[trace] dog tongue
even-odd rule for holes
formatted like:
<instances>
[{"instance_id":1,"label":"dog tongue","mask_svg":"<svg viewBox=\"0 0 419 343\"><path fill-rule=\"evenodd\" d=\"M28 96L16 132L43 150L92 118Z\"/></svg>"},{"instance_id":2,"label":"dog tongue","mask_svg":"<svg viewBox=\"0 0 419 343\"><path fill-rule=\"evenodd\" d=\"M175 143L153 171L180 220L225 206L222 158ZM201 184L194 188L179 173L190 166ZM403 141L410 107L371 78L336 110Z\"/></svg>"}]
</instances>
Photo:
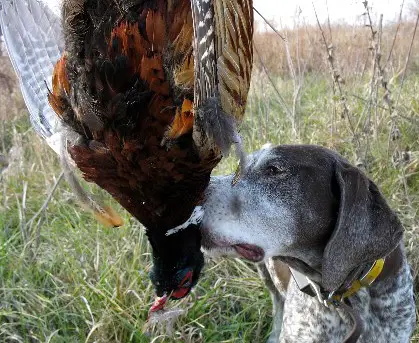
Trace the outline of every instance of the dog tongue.
<instances>
[{"instance_id":1,"label":"dog tongue","mask_svg":"<svg viewBox=\"0 0 419 343\"><path fill-rule=\"evenodd\" d=\"M253 262L260 262L264 257L264 250L259 247L254 245L246 244L238 244L233 246L237 252L238 253L243 257Z\"/></svg>"}]
</instances>

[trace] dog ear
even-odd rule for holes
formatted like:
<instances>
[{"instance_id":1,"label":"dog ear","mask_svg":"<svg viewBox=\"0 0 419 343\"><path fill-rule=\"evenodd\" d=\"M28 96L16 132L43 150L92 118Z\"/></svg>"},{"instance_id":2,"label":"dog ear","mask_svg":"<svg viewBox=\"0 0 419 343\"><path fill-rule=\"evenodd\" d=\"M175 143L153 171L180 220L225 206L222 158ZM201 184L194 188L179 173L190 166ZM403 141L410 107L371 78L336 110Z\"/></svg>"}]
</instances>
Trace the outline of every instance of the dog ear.
<instances>
[{"instance_id":1,"label":"dog ear","mask_svg":"<svg viewBox=\"0 0 419 343\"><path fill-rule=\"evenodd\" d=\"M335 182L339 191L340 201L338 215L334 230L324 250L322 272L322 279L323 287L330 292L341 287L350 273L359 266L365 263L370 263L389 254L401 241L403 234L403 228L395 213L391 210L375 184L370 180L359 170L343 160L337 160L335 166Z\"/></svg>"}]
</instances>

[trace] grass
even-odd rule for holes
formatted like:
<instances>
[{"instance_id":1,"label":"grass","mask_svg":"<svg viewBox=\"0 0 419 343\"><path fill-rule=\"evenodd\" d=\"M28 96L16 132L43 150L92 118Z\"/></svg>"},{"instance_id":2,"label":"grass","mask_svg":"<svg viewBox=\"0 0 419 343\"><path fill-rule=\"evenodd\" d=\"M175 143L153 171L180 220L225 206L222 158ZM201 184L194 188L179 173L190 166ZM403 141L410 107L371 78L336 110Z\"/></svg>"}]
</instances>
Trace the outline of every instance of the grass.
<instances>
[{"instance_id":1,"label":"grass","mask_svg":"<svg viewBox=\"0 0 419 343\"><path fill-rule=\"evenodd\" d=\"M60 183L45 212L34 219L60 174L58 159L30 128L21 99L13 83L13 92L2 86L0 97L10 102L0 108L2 121L1 153L8 158L9 166L0 173L0 342L265 342L271 325L270 299L253 266L240 260L208 261L203 276L192 295L176 304L187 312L178 319L172 338L159 328L150 337L142 332L153 293L147 274L151 264L150 251L143 229L105 194L90 185L86 185L105 198L124 216L125 225L117 230L104 228L79 208L66 183ZM326 67L297 70L301 60L292 52L296 73L274 72L267 77L263 65L256 65L249 99L247 116L241 130L247 151L257 149L267 141L275 144L294 143L320 144L333 148L364 169L371 178L376 181L392 206L397 211L406 229L405 240L408 256L415 278L415 288L419 292L419 74L410 67L404 77L396 77L390 85L393 108L389 110L383 98L384 91L379 82L374 82L371 93L371 79L377 79L377 71L368 70L362 75L351 75L349 66L344 70L345 82L341 84L345 97L340 97ZM227 173L236 169L236 161L230 157L222 162L215 173ZM261 58L273 66L275 55L262 51ZM0 67L10 70L3 57ZM411 342L419 342L418 331ZM344 106L348 107L349 113L344 114ZM416 41L414 57L419 47ZM348 118L355 124L351 129ZM406 57L407 51L397 53ZM339 59L339 50L334 58Z\"/></svg>"}]
</instances>

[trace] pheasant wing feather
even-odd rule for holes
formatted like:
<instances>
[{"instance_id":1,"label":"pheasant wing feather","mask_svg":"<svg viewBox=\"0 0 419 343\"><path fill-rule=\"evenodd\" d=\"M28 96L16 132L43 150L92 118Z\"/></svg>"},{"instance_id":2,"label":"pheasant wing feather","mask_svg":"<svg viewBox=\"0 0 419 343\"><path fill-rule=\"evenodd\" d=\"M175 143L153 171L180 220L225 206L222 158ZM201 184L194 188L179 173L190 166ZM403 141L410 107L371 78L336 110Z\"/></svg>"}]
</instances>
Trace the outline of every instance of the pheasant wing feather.
<instances>
[{"instance_id":1,"label":"pheasant wing feather","mask_svg":"<svg viewBox=\"0 0 419 343\"><path fill-rule=\"evenodd\" d=\"M51 86L51 78L53 73L54 65L64 50L64 46L62 37L61 20L58 9L60 1L50 1L46 3L34 0L3 0L0 12L0 20L8 52L14 68L19 78L23 97L30 113L30 119L33 126L38 133L45 138L50 145L58 152L59 151L57 135L59 135L59 121L56 115L49 105L47 99L48 89L46 85Z\"/></svg>"}]
</instances>

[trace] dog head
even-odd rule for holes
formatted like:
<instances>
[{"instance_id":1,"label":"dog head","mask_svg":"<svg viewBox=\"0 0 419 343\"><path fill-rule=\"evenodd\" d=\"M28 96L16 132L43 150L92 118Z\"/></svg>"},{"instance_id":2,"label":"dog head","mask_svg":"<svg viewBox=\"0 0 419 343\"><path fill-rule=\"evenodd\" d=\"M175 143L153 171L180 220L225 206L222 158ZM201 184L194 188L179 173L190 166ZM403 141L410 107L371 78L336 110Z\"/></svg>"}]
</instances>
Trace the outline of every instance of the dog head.
<instances>
[{"instance_id":1,"label":"dog head","mask_svg":"<svg viewBox=\"0 0 419 343\"><path fill-rule=\"evenodd\" d=\"M398 219L388 206L375 184L358 169L352 166L338 154L319 146L299 146L287 146L267 147L250 155L240 175L213 178L208 189L202 228L204 249L213 255L239 255L255 262L271 257L279 257L296 269L318 281L328 290L336 290L353 270L361 265L386 256L397 246L402 238L403 229Z\"/></svg>"}]
</instances>

